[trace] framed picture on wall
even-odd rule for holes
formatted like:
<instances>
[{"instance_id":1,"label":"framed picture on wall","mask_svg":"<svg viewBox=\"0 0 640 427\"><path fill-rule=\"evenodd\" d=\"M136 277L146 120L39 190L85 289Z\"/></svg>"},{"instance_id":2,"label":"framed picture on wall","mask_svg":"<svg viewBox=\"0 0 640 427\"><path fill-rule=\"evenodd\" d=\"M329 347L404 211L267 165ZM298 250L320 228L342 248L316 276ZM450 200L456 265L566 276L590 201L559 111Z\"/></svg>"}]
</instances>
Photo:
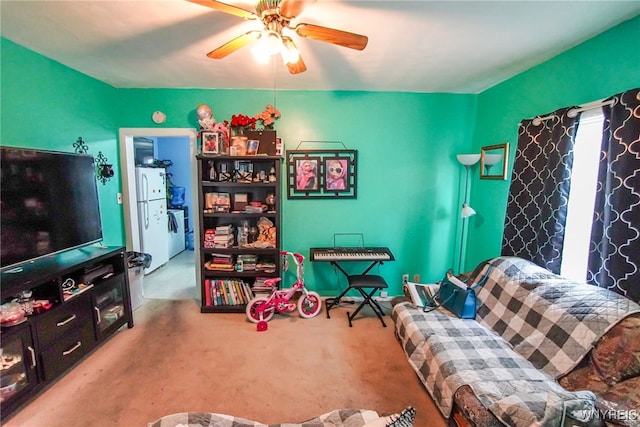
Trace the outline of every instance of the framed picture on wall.
<instances>
[{"instance_id":1,"label":"framed picture on wall","mask_svg":"<svg viewBox=\"0 0 640 427\"><path fill-rule=\"evenodd\" d=\"M346 192L350 191L350 179L349 158L331 157L323 159L324 183L323 190L326 192Z\"/></svg>"},{"instance_id":2,"label":"framed picture on wall","mask_svg":"<svg viewBox=\"0 0 640 427\"><path fill-rule=\"evenodd\" d=\"M286 150L287 179L287 198L292 199L310 199L357 198L357 150L343 149L314 149L310 150Z\"/></svg>"},{"instance_id":3,"label":"framed picture on wall","mask_svg":"<svg viewBox=\"0 0 640 427\"><path fill-rule=\"evenodd\" d=\"M320 180L319 169L320 159L317 157L306 157L304 158L296 159L295 164L295 191L302 192L315 192L320 190Z\"/></svg>"},{"instance_id":4,"label":"framed picture on wall","mask_svg":"<svg viewBox=\"0 0 640 427\"><path fill-rule=\"evenodd\" d=\"M202 154L220 154L221 134L219 132L201 131L202 149Z\"/></svg>"}]
</instances>

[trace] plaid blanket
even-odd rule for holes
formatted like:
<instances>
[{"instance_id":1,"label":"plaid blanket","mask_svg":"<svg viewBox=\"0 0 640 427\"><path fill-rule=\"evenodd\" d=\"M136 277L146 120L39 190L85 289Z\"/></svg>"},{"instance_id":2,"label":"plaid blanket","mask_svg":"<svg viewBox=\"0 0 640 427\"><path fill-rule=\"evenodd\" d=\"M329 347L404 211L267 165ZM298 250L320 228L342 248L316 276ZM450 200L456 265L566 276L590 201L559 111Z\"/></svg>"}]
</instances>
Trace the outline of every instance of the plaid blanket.
<instances>
[{"instance_id":1,"label":"plaid blanket","mask_svg":"<svg viewBox=\"0 0 640 427\"><path fill-rule=\"evenodd\" d=\"M590 416L594 407L595 395L590 392L567 392L551 377L514 352L506 341L472 320L465 320L454 317L441 309L425 313L408 302L395 305L392 313L397 335L411 365L431 395L443 415L449 419L453 403L453 396L456 390L463 385L469 385L485 407L507 426L529 427L535 425L561 425L566 412L576 419L584 421L586 415Z\"/></svg>"},{"instance_id":2,"label":"plaid blanket","mask_svg":"<svg viewBox=\"0 0 640 427\"><path fill-rule=\"evenodd\" d=\"M370 421L378 419L379 415L375 411L363 409L339 409L321 415L312 419L299 423L265 424L255 421L229 415L212 413L196 412L190 412L178 413L165 416L154 422L148 424L148 427L359 427Z\"/></svg>"},{"instance_id":3,"label":"plaid blanket","mask_svg":"<svg viewBox=\"0 0 640 427\"><path fill-rule=\"evenodd\" d=\"M492 330L510 343L514 350L528 360L536 367L557 378L572 370L604 334L618 322L628 315L640 311L640 306L627 298L605 289L565 279L529 261L515 257L498 257L489 262L494 266L484 286L477 290L478 307L476 320L482 325Z\"/></svg>"}]
</instances>

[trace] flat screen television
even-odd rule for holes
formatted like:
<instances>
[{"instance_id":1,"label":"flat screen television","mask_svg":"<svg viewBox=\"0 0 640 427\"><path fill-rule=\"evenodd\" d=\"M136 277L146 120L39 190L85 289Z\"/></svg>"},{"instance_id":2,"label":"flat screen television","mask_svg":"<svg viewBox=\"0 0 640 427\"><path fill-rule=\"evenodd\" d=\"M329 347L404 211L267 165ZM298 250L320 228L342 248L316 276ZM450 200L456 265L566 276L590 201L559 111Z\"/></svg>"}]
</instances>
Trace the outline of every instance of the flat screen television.
<instances>
[{"instance_id":1,"label":"flat screen television","mask_svg":"<svg viewBox=\"0 0 640 427\"><path fill-rule=\"evenodd\" d=\"M0 147L0 250L1 254L0 270L7 271L41 258L101 241L102 233L94 160L91 155L9 147Z\"/></svg>"}]
</instances>

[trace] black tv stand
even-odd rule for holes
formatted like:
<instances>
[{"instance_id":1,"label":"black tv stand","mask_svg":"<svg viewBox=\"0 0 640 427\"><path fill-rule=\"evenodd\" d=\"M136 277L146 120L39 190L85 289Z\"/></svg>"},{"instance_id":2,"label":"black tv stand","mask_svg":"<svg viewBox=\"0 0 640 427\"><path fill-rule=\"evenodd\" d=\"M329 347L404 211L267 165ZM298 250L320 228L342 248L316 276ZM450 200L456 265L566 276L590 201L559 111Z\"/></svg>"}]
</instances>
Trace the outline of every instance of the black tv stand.
<instances>
[{"instance_id":1,"label":"black tv stand","mask_svg":"<svg viewBox=\"0 0 640 427\"><path fill-rule=\"evenodd\" d=\"M25 321L13 326L4 326L0 329L2 352L2 369L0 373L3 385L10 384L0 394L0 409L4 420L68 371L124 326L134 327L125 253L124 247L110 247L88 246L41 259L1 273L2 289L2 303L9 301L24 291L31 290L35 300L48 300L53 304L48 310L25 317ZM73 293L64 292L61 284L71 281L85 286ZM90 274L95 268L109 269L109 274L100 275Z\"/></svg>"}]
</instances>

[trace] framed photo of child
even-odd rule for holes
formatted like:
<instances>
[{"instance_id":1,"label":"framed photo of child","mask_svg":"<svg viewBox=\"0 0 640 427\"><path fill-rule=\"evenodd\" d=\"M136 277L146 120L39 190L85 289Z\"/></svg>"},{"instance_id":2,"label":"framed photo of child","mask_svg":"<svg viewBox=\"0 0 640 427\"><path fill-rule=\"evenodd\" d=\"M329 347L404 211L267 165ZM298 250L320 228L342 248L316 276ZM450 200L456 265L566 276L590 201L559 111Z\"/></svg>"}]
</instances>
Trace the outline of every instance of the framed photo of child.
<instances>
[{"instance_id":1,"label":"framed photo of child","mask_svg":"<svg viewBox=\"0 0 640 427\"><path fill-rule=\"evenodd\" d=\"M325 158L323 160L324 182L324 192L346 192L350 191L349 166L349 158Z\"/></svg>"},{"instance_id":2,"label":"framed photo of child","mask_svg":"<svg viewBox=\"0 0 640 427\"><path fill-rule=\"evenodd\" d=\"M296 159L295 166L295 190L301 192L320 191L320 185L319 181L320 177L318 173L319 167L320 159L316 157L308 157Z\"/></svg>"},{"instance_id":3,"label":"framed photo of child","mask_svg":"<svg viewBox=\"0 0 640 427\"><path fill-rule=\"evenodd\" d=\"M202 149L202 154L213 154L217 155L220 154L220 146L221 142L220 139L221 135L219 132L201 131Z\"/></svg>"}]
</instances>

